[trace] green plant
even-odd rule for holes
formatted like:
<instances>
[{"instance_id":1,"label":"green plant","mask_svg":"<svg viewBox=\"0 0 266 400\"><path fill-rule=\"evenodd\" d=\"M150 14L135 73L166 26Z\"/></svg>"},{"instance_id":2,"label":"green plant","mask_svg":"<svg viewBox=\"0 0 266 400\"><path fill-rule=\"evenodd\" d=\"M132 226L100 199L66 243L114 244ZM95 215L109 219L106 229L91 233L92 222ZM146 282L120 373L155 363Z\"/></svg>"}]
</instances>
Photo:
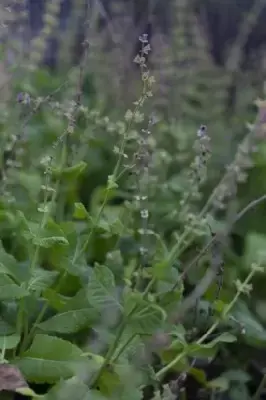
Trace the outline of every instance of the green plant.
<instances>
[{"instance_id":1,"label":"green plant","mask_svg":"<svg viewBox=\"0 0 266 400\"><path fill-rule=\"evenodd\" d=\"M265 101L258 102L258 118L237 150L235 158L208 198L209 171L212 160L212 141L204 124L196 134L193 124L185 126L157 121L157 116L149 112L149 101L154 92L154 78L146 62L151 48L146 35L140 35L141 50L134 61L140 68L142 88L138 99L118 123L89 106L83 88L87 58L86 50L80 65L64 77L51 77L43 71L31 71L21 84L15 108L13 97L1 116L1 177L0 220L1 226L0 267L0 342L1 353L0 389L46 400L68 399L142 399L146 389L151 387L149 398L166 400L183 393L187 376L192 375L207 392L228 391L232 381L246 383L248 378L244 371L236 373L239 363L215 379L209 379L203 369L197 367L197 361L203 359L208 365L221 351L230 352L231 346L241 340L259 348L265 346L265 330L248 308L245 300L251 291L255 273L262 278L265 264L264 239L251 235L242 270L237 274L226 243L235 225L249 212L265 200L265 194L250 203L239 212L237 191L239 184L246 181L248 170L253 167L255 147L262 143L265 133L264 119ZM193 283L194 289L187 294L187 283ZM45 388L33 384L48 384ZM18 84L14 78L14 91Z\"/></svg>"}]
</instances>

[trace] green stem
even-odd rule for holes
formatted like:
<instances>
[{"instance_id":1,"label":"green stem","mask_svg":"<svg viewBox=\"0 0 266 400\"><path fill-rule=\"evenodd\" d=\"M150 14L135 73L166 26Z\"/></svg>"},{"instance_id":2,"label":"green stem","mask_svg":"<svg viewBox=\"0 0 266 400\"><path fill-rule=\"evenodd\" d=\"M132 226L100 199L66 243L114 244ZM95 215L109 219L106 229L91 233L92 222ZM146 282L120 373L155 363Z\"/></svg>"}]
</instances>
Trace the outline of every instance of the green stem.
<instances>
[{"instance_id":1,"label":"green stem","mask_svg":"<svg viewBox=\"0 0 266 400\"><path fill-rule=\"evenodd\" d=\"M264 374L263 378L262 378L260 383L254 395L252 396L252 400L260 400L261 394L266 385L266 374Z\"/></svg>"},{"instance_id":2,"label":"green stem","mask_svg":"<svg viewBox=\"0 0 266 400\"><path fill-rule=\"evenodd\" d=\"M90 387L95 387L95 386L99 380L103 372L110 362L119 343L124 332L126 325L127 321L124 319L121 323L116 336L112 344L109 348L104 361L100 368L95 375L90 384Z\"/></svg>"},{"instance_id":3,"label":"green stem","mask_svg":"<svg viewBox=\"0 0 266 400\"><path fill-rule=\"evenodd\" d=\"M22 341L20 352L23 352L26 348L27 344L30 343L32 335L34 334L36 324L40 323L39 317L44 315L48 307L44 306L41 311L31 329L28 333L28 326L26 326L26 322L25 320L24 334L23 343ZM60 183L60 176L56 182L55 188L52 195L50 206L49 210L44 210L42 218L40 225L40 233L44 229L48 221L50 214L51 210L52 210L56 200ZM35 248L30 267L32 274L35 269L37 265L39 259L40 247L39 243ZM63 146L62 152L61 154L60 171L62 171L64 167L66 160L67 150L66 141L65 139ZM24 315L24 303L22 298L19 304L19 322ZM48 192L46 189L45 193L44 204L44 208L47 204L48 200ZM46 178L46 185L48 188L49 182L49 177L47 173Z\"/></svg>"},{"instance_id":4,"label":"green stem","mask_svg":"<svg viewBox=\"0 0 266 400\"><path fill-rule=\"evenodd\" d=\"M114 358L113 356L112 363L115 363L123 353L131 342L132 342L137 335L135 334L134 334L130 336L119 350L115 356Z\"/></svg>"},{"instance_id":5,"label":"green stem","mask_svg":"<svg viewBox=\"0 0 266 400\"><path fill-rule=\"evenodd\" d=\"M222 314L222 319L226 317L226 316L231 310L235 304L242 292L242 291L245 287L250 281L255 273L255 269L252 269L251 271L245 280L241 285L236 294L232 300L227 306L224 310ZM184 349L181 353L176 356L172 361L156 373L156 377L161 380L165 374L170 370L175 367L176 364L184 357L186 357L187 353L186 349ZM220 322L220 320L215 321L212 325L207 331L207 332L195 343L200 345L201 344L205 342L206 340L213 332L218 326Z\"/></svg>"}]
</instances>

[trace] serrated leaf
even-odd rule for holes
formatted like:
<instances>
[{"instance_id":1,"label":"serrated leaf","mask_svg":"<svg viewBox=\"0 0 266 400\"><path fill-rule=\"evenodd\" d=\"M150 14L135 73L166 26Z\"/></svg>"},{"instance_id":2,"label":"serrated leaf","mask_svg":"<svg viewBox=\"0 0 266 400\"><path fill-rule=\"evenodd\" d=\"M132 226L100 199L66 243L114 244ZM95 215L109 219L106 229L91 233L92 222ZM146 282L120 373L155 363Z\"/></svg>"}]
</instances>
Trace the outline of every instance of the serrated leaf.
<instances>
[{"instance_id":1,"label":"serrated leaf","mask_svg":"<svg viewBox=\"0 0 266 400\"><path fill-rule=\"evenodd\" d=\"M70 379L60 382L53 387L43 398L43 400L108 400L103 396L97 391L95 390L90 390L87 385L80 381L75 377Z\"/></svg>"},{"instance_id":2,"label":"serrated leaf","mask_svg":"<svg viewBox=\"0 0 266 400\"><path fill-rule=\"evenodd\" d=\"M13 335L1 336L0 337L0 349L11 349L16 348L20 340L20 335L18 334L11 334Z\"/></svg>"},{"instance_id":3,"label":"serrated leaf","mask_svg":"<svg viewBox=\"0 0 266 400\"><path fill-rule=\"evenodd\" d=\"M92 269L89 281L87 287L87 297L91 305L95 307L96 309L101 310L115 307L122 310L122 307L118 300L116 292L115 282L114 277L110 269L105 266L97 265Z\"/></svg>"},{"instance_id":4,"label":"serrated leaf","mask_svg":"<svg viewBox=\"0 0 266 400\"><path fill-rule=\"evenodd\" d=\"M14 281L8 276L4 274L0 274L0 300L12 300L22 298L28 295L29 293L22 287L21 287L14 283Z\"/></svg>"},{"instance_id":5,"label":"serrated leaf","mask_svg":"<svg viewBox=\"0 0 266 400\"><path fill-rule=\"evenodd\" d=\"M89 308L83 309L76 309L71 311L67 311L56 315L38 325L41 330L48 332L53 332L65 334L75 333L81 330L81 329L90 327L95 320L99 314L95 309Z\"/></svg>"},{"instance_id":6,"label":"serrated leaf","mask_svg":"<svg viewBox=\"0 0 266 400\"><path fill-rule=\"evenodd\" d=\"M67 245L69 244L67 240L67 239L62 236L53 236L49 237L34 237L32 241L32 242L34 245L42 247L47 248L51 247L55 245Z\"/></svg>"},{"instance_id":7,"label":"serrated leaf","mask_svg":"<svg viewBox=\"0 0 266 400\"><path fill-rule=\"evenodd\" d=\"M81 349L68 341L56 337L43 334L37 334L34 338L32 345L26 352L22 354L21 358L14 360L14 364L20 369L28 381L40 383L54 383L62 379L67 379L75 375L86 367L86 360L84 360L83 354Z\"/></svg>"}]
</instances>

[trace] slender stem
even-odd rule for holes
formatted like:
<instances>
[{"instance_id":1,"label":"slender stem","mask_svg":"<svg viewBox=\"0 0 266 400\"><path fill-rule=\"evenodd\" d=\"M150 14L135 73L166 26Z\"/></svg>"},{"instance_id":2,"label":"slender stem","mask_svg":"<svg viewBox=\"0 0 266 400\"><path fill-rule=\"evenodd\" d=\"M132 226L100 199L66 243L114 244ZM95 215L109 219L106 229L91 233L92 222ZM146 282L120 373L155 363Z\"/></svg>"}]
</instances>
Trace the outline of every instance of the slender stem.
<instances>
[{"instance_id":1,"label":"slender stem","mask_svg":"<svg viewBox=\"0 0 266 400\"><path fill-rule=\"evenodd\" d=\"M252 400L260 400L261 394L266 385L266 374L264 374L263 378L262 378L260 383L254 395L252 396Z\"/></svg>"},{"instance_id":2,"label":"slender stem","mask_svg":"<svg viewBox=\"0 0 266 400\"><path fill-rule=\"evenodd\" d=\"M107 366L110 362L115 351L120 341L125 329L126 325L126 320L124 319L120 325L116 336L111 346L110 346L106 355L103 363L93 378L90 384L90 387L94 387L97 383L103 372Z\"/></svg>"},{"instance_id":3,"label":"slender stem","mask_svg":"<svg viewBox=\"0 0 266 400\"><path fill-rule=\"evenodd\" d=\"M252 269L251 271L245 280L241 285L236 294L232 300L227 306L223 312L222 314L222 318L224 318L231 310L235 304L242 292L242 290L250 281L255 273L255 269ZM185 348L181 353L176 356L173 360L155 374L158 379L161 378L178 363L181 359L187 355L187 351ZM213 332L218 326L221 320L217 320L219 321L214 322L210 328L207 331L196 343L200 345L200 344L204 343Z\"/></svg>"},{"instance_id":4,"label":"slender stem","mask_svg":"<svg viewBox=\"0 0 266 400\"><path fill-rule=\"evenodd\" d=\"M123 353L129 345L134 339L137 335L136 334L132 334L121 347L115 356L112 360L112 363L115 363Z\"/></svg>"}]
</instances>

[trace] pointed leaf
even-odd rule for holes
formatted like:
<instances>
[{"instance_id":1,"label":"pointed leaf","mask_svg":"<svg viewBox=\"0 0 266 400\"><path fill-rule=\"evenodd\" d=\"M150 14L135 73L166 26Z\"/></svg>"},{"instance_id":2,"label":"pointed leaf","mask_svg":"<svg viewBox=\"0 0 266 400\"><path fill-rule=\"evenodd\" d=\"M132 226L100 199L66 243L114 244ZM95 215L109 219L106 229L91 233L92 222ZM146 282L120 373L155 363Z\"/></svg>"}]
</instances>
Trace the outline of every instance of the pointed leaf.
<instances>
[{"instance_id":1,"label":"pointed leaf","mask_svg":"<svg viewBox=\"0 0 266 400\"><path fill-rule=\"evenodd\" d=\"M90 303L93 306L97 309L100 310L116 307L116 308L123 309L119 302L117 296L114 277L110 269L105 266L97 265L92 269L90 279L87 286L87 296Z\"/></svg>"},{"instance_id":2,"label":"pointed leaf","mask_svg":"<svg viewBox=\"0 0 266 400\"><path fill-rule=\"evenodd\" d=\"M84 360L83 354L81 349L75 345L67 341L60 338L42 334L37 334L34 339L30 349L23 354L20 359L16 359L14 362L21 371L28 381L43 383L43 382L54 383L61 379L67 379L75 375L86 367L86 360Z\"/></svg>"},{"instance_id":3,"label":"pointed leaf","mask_svg":"<svg viewBox=\"0 0 266 400\"><path fill-rule=\"evenodd\" d=\"M54 316L38 325L41 330L48 332L65 333L65 334L76 333L82 329L90 327L93 321L98 317L99 313L95 309L91 308L85 308L83 309L79 309L63 312Z\"/></svg>"},{"instance_id":4,"label":"pointed leaf","mask_svg":"<svg viewBox=\"0 0 266 400\"><path fill-rule=\"evenodd\" d=\"M80 220L84 220L89 218L89 216L88 212L85 207L82 203L75 203L74 206L74 210L73 217Z\"/></svg>"},{"instance_id":5,"label":"pointed leaf","mask_svg":"<svg viewBox=\"0 0 266 400\"><path fill-rule=\"evenodd\" d=\"M75 179L86 169L87 165L84 161L81 161L74 166L68 167L62 170L59 168L54 168L52 171L53 175L58 178L71 179Z\"/></svg>"}]
</instances>

